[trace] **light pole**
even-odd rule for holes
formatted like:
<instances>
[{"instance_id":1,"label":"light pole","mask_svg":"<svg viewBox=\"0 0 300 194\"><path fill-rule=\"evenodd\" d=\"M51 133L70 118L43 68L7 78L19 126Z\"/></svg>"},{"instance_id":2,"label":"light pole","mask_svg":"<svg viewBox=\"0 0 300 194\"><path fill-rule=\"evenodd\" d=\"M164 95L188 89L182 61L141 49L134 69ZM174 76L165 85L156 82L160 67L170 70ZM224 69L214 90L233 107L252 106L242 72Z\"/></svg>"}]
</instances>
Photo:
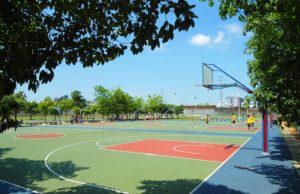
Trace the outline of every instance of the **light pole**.
<instances>
[{"instance_id":1,"label":"light pole","mask_svg":"<svg viewBox=\"0 0 300 194\"><path fill-rule=\"evenodd\" d=\"M174 114L174 118L175 120L175 116L176 112L175 114L176 108L175 101L176 97L176 93L174 93L174 111L173 116Z\"/></svg>"}]
</instances>

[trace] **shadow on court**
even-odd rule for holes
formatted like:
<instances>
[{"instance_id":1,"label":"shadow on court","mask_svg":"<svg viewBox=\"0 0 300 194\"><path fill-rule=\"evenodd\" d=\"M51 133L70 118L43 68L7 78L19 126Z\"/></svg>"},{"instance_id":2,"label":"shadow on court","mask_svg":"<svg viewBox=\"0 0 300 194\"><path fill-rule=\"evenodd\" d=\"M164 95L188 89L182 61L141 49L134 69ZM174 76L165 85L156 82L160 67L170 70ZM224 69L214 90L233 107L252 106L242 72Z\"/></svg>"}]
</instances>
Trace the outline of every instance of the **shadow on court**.
<instances>
[{"instance_id":1,"label":"shadow on court","mask_svg":"<svg viewBox=\"0 0 300 194\"><path fill-rule=\"evenodd\" d=\"M284 166L280 166L272 164L263 164L259 166L254 166L256 170L254 171L257 173L261 175L266 177L269 180L270 184L277 185L279 186L279 189L273 194L299 194L300 190L300 184L299 178L295 176L295 170Z\"/></svg>"},{"instance_id":2,"label":"shadow on court","mask_svg":"<svg viewBox=\"0 0 300 194\"><path fill-rule=\"evenodd\" d=\"M43 181L53 178L57 178L46 168L43 160L30 160L22 158L4 158L5 154L13 150L13 148L0 148L0 179L8 182L16 184L34 191L43 192L46 188L42 188L36 185L36 182ZM75 172L89 168L85 167L78 167L70 161L65 161L63 162L56 162L50 163L51 168L60 174L68 178L75 177ZM0 194L10 193L14 192L15 193L23 193L27 190L8 184L2 182L0 185Z\"/></svg>"},{"instance_id":3,"label":"shadow on court","mask_svg":"<svg viewBox=\"0 0 300 194\"><path fill-rule=\"evenodd\" d=\"M229 188L227 186L223 185L217 185L209 183L208 184L207 182L202 185L201 184L201 189L205 191L205 194L247 194L247 193L240 191Z\"/></svg>"},{"instance_id":4,"label":"shadow on court","mask_svg":"<svg viewBox=\"0 0 300 194\"><path fill-rule=\"evenodd\" d=\"M275 148L270 152L271 156L272 161L273 160L286 161L290 161L291 159L290 153L287 146L285 141L283 137L274 137L268 142Z\"/></svg>"},{"instance_id":5,"label":"shadow on court","mask_svg":"<svg viewBox=\"0 0 300 194\"><path fill-rule=\"evenodd\" d=\"M90 187L91 186L86 186L82 185L84 186L79 186L68 188L64 188L56 190L52 192L43 193L46 194L116 194L116 192L114 192L102 189Z\"/></svg>"},{"instance_id":6,"label":"shadow on court","mask_svg":"<svg viewBox=\"0 0 300 194\"><path fill-rule=\"evenodd\" d=\"M296 172L291 159L290 153L279 128L277 127L272 127L274 128L269 130L269 151L270 155L262 155L262 131L260 131L224 165L200 187L193 193L196 194L200 193L211 194L219 193L236 194L240 193L255 194L300 194L300 179ZM237 166L241 166L238 169Z\"/></svg>"},{"instance_id":7,"label":"shadow on court","mask_svg":"<svg viewBox=\"0 0 300 194\"><path fill-rule=\"evenodd\" d=\"M146 194L169 194L188 193L194 189L201 181L200 179L179 179L175 180L163 180L159 181L151 180L143 180L141 183L142 185L136 188L139 190L139 193Z\"/></svg>"},{"instance_id":8,"label":"shadow on court","mask_svg":"<svg viewBox=\"0 0 300 194\"><path fill-rule=\"evenodd\" d=\"M0 158L1 160L2 156L9 152L13 150L13 148L0 148Z\"/></svg>"}]
</instances>

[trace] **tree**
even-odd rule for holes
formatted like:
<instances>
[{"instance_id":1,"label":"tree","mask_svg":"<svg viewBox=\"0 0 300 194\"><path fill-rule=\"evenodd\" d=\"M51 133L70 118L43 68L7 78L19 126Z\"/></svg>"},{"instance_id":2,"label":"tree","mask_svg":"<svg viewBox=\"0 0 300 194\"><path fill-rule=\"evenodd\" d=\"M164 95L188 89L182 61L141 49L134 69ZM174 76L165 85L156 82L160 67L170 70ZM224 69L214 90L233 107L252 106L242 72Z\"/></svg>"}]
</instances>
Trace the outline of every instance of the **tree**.
<instances>
[{"instance_id":1,"label":"tree","mask_svg":"<svg viewBox=\"0 0 300 194\"><path fill-rule=\"evenodd\" d=\"M86 99L83 97L80 91L75 90L75 91L72 92L71 95L72 100L75 105L76 106L80 109L84 109L82 108L86 107L87 103Z\"/></svg>"},{"instance_id":2,"label":"tree","mask_svg":"<svg viewBox=\"0 0 300 194\"><path fill-rule=\"evenodd\" d=\"M294 121L299 120L299 114L296 110L300 110L300 73L299 68L300 44L300 17L299 13L300 7L299 0L273 1L274 0L260 1L248 1L220 0L221 3L219 9L220 16L224 19L237 15L245 24L244 32L250 32L253 34L247 44L246 52L253 55L254 59L248 61L248 71L251 81L251 85L255 88L254 93L257 100L265 104L267 103L273 110L277 110L282 114L283 118L289 121ZM213 4L213 0L210 0L210 4Z\"/></svg>"},{"instance_id":3,"label":"tree","mask_svg":"<svg viewBox=\"0 0 300 194\"><path fill-rule=\"evenodd\" d=\"M43 101L39 103L39 110L42 116L43 115L46 123L47 114L48 115L51 111L52 109L53 111L54 106L54 102L50 97L46 97Z\"/></svg>"},{"instance_id":4,"label":"tree","mask_svg":"<svg viewBox=\"0 0 300 194\"><path fill-rule=\"evenodd\" d=\"M17 120L17 113L18 113L23 110L24 110L26 102L26 96L24 92L19 92L12 95L12 97L13 101L12 99L10 106L10 107L13 111L15 119L15 123ZM16 129L17 124L16 122L15 129Z\"/></svg>"},{"instance_id":5,"label":"tree","mask_svg":"<svg viewBox=\"0 0 300 194\"><path fill-rule=\"evenodd\" d=\"M97 110L97 112L103 115L107 115L111 114L112 110L112 105L110 101L112 95L110 91L102 86L100 85L96 86L94 88L95 91L94 94L96 98L95 99Z\"/></svg>"},{"instance_id":6,"label":"tree","mask_svg":"<svg viewBox=\"0 0 300 194\"><path fill-rule=\"evenodd\" d=\"M183 114L184 110L184 109L183 105L178 105L180 106L176 106L175 109L175 113L178 117L179 114Z\"/></svg>"},{"instance_id":7,"label":"tree","mask_svg":"<svg viewBox=\"0 0 300 194\"><path fill-rule=\"evenodd\" d=\"M197 17L192 10L195 6L190 4L185 0L162 0L152 1L144 0L100 1L96 0L84 1L32 1L2 0L0 8L0 99L4 96L13 93L17 84L28 84L28 89L36 91L41 83L44 84L50 82L54 76L54 69L64 61L68 65L75 65L78 61L85 67L91 67L94 65L104 64L122 56L128 48L134 55L142 52L145 46L149 46L152 50L164 43L174 38L174 31L185 31L194 26L194 19ZM1 114L1 120L5 116Z\"/></svg>"},{"instance_id":8,"label":"tree","mask_svg":"<svg viewBox=\"0 0 300 194\"><path fill-rule=\"evenodd\" d=\"M74 102L70 99L64 98L66 99L59 100L58 102L58 106L61 110L61 111L65 112L66 121L67 121L68 113L71 109L72 110L73 105L74 107Z\"/></svg>"},{"instance_id":9,"label":"tree","mask_svg":"<svg viewBox=\"0 0 300 194\"><path fill-rule=\"evenodd\" d=\"M34 91L36 91L40 83L46 83L52 80L54 76L54 69L64 61L69 65L79 62L85 67L90 67L96 64L102 64L111 61L124 54L125 50L129 48L133 54L141 53L146 45L154 49L160 46L161 42L166 42L173 39L175 30L182 31L194 26L194 20L196 16L192 11L194 6L189 4L184 0L162 0L152 1L144 0L100 1L96 0L84 1L27 1L5 0L1 2L0 13L0 31L1 35L0 42L0 98L4 95L13 93L17 83L20 84L28 83L28 88Z\"/></svg>"},{"instance_id":10,"label":"tree","mask_svg":"<svg viewBox=\"0 0 300 194\"><path fill-rule=\"evenodd\" d=\"M246 95L245 100L242 105L242 108L246 110L248 116L248 111L250 107L251 102L253 99L253 97L251 96L247 96Z\"/></svg>"},{"instance_id":11,"label":"tree","mask_svg":"<svg viewBox=\"0 0 300 194\"><path fill-rule=\"evenodd\" d=\"M14 120L10 118L10 114L12 114L12 110L11 103L12 105L14 100L12 96L13 95L8 95L3 97L0 102L0 111L2 116L0 124L1 126L0 131L1 133L12 126L14 126L15 121Z\"/></svg>"},{"instance_id":12,"label":"tree","mask_svg":"<svg viewBox=\"0 0 300 194\"><path fill-rule=\"evenodd\" d=\"M174 107L174 105L161 103L160 105L159 103L158 113L160 113L160 118L162 118L162 116L165 112L166 113L170 111L173 112L172 109L173 111L172 107Z\"/></svg>"},{"instance_id":13,"label":"tree","mask_svg":"<svg viewBox=\"0 0 300 194\"><path fill-rule=\"evenodd\" d=\"M39 112L38 107L38 103L34 101L30 102L27 102L25 106L25 110L24 108L25 113L29 113L30 115L30 120L32 120L32 116L38 113Z\"/></svg>"},{"instance_id":14,"label":"tree","mask_svg":"<svg viewBox=\"0 0 300 194\"><path fill-rule=\"evenodd\" d=\"M26 101L26 95L22 92L17 92L19 93L9 95L2 98L0 102L0 112L2 116L1 120L1 127L0 132L2 132L8 128L12 127L14 126L16 131L17 124L18 126L17 117L17 113L18 113L23 110L24 110ZM14 122L10 117L11 113L12 114L14 114ZM4 127L3 128L2 124L5 123L5 120L7 125Z\"/></svg>"},{"instance_id":15,"label":"tree","mask_svg":"<svg viewBox=\"0 0 300 194\"><path fill-rule=\"evenodd\" d=\"M88 101L87 104L87 105L83 110L83 114L87 116L87 120L89 119L89 115L93 115L93 121L94 119L94 115L96 112L97 111L96 106L92 101Z\"/></svg>"},{"instance_id":16,"label":"tree","mask_svg":"<svg viewBox=\"0 0 300 194\"><path fill-rule=\"evenodd\" d=\"M131 113L134 113L135 115L134 114L135 118L133 119L137 119L138 121L140 112L144 111L142 110L144 101L143 98L139 97L135 97L130 105L130 109L129 109Z\"/></svg>"},{"instance_id":17,"label":"tree","mask_svg":"<svg viewBox=\"0 0 300 194\"><path fill-rule=\"evenodd\" d=\"M159 113L161 106L163 103L163 97L159 95L152 95L154 96L149 95L146 103L147 104L146 106L148 110L146 111L152 114L152 118L154 118L154 114L157 113Z\"/></svg>"},{"instance_id":18,"label":"tree","mask_svg":"<svg viewBox=\"0 0 300 194\"><path fill-rule=\"evenodd\" d=\"M97 112L97 106L94 104L90 104L89 107L89 113L93 115L93 118L92 119L94 120L95 113Z\"/></svg>"},{"instance_id":19,"label":"tree","mask_svg":"<svg viewBox=\"0 0 300 194\"><path fill-rule=\"evenodd\" d=\"M97 110L100 114L107 115L114 115L115 119L119 119L119 118L121 114L125 114L127 120L137 109L142 109L143 98L134 98L124 91L119 87L115 89L109 90L99 85L94 87L95 91L95 93L94 93L96 97L95 102L97 109Z\"/></svg>"}]
</instances>

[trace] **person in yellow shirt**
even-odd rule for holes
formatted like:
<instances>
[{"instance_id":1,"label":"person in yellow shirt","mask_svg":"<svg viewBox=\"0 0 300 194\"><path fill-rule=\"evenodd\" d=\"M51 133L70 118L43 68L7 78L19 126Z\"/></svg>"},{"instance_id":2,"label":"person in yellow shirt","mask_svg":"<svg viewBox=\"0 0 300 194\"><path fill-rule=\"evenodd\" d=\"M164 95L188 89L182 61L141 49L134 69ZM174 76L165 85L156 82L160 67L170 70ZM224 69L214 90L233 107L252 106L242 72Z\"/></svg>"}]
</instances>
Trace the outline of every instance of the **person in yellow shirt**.
<instances>
[{"instance_id":1,"label":"person in yellow shirt","mask_svg":"<svg viewBox=\"0 0 300 194\"><path fill-rule=\"evenodd\" d=\"M234 127L236 123L236 115L234 114L232 114L232 123Z\"/></svg>"},{"instance_id":2,"label":"person in yellow shirt","mask_svg":"<svg viewBox=\"0 0 300 194\"><path fill-rule=\"evenodd\" d=\"M249 113L247 116L247 122L248 130L251 131L251 117Z\"/></svg>"},{"instance_id":3,"label":"person in yellow shirt","mask_svg":"<svg viewBox=\"0 0 300 194\"><path fill-rule=\"evenodd\" d=\"M254 130L254 125L255 121L254 114L251 114L250 119L251 117L251 130Z\"/></svg>"}]
</instances>

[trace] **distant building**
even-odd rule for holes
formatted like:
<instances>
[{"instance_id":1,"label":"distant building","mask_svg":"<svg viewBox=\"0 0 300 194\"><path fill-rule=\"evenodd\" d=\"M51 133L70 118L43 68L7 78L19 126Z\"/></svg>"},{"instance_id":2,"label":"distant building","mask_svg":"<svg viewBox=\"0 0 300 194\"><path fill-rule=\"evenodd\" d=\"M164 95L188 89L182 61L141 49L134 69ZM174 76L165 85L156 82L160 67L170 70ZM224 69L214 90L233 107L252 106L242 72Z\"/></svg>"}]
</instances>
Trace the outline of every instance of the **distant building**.
<instances>
[{"instance_id":1,"label":"distant building","mask_svg":"<svg viewBox=\"0 0 300 194\"><path fill-rule=\"evenodd\" d=\"M183 115L188 116L195 116L212 115L230 115L234 112L237 116L238 115L239 111L241 115L245 116L249 113L257 114L261 115L260 114L257 108L251 108L247 110L242 108L239 109L238 107L218 107L215 105L196 105L198 106L192 105L187 105L183 106Z\"/></svg>"}]
</instances>

